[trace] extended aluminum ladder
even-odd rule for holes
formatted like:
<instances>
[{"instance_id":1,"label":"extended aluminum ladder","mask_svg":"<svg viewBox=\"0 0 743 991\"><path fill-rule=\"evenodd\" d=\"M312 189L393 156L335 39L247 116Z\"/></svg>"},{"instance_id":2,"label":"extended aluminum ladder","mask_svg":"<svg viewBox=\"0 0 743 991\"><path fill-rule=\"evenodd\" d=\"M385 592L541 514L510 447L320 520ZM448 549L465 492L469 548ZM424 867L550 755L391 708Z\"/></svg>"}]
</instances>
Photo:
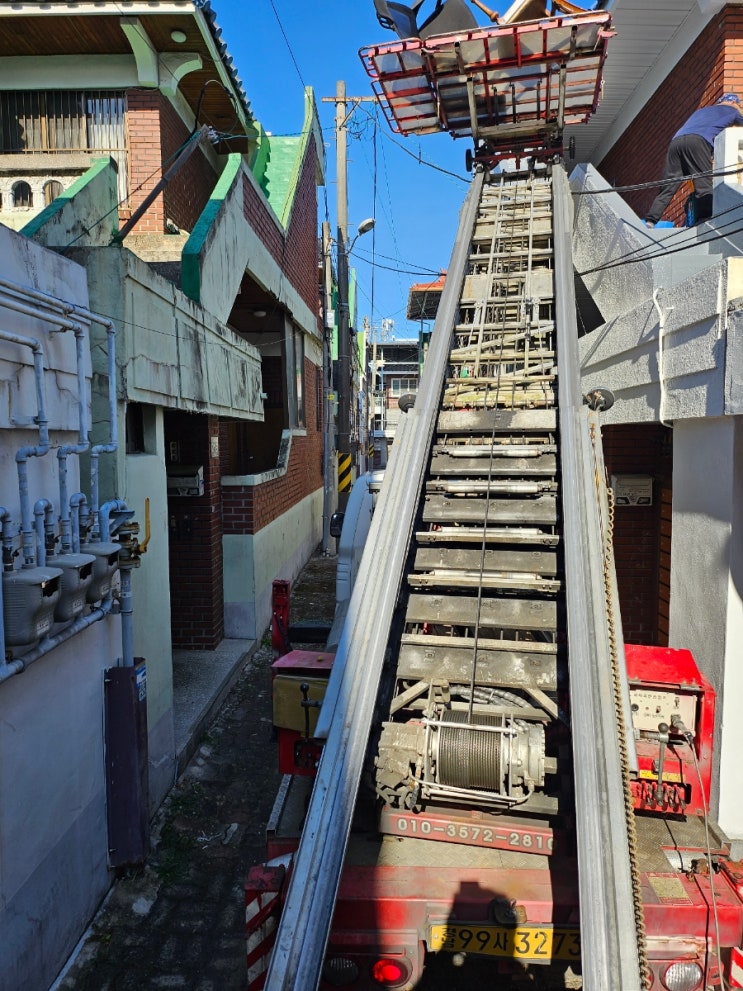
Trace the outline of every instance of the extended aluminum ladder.
<instances>
[{"instance_id":1,"label":"extended aluminum ladder","mask_svg":"<svg viewBox=\"0 0 743 991\"><path fill-rule=\"evenodd\" d=\"M549 216L553 256L554 326L559 367L558 437L561 472L561 505L570 682L584 988L593 991L614 987L635 991L643 988L641 930L633 871L632 818L625 787L629 756L622 710L623 687L618 656L622 635L615 609L612 563L607 548L607 510L601 484L601 456L594 414L583 405L579 380L569 221L569 190L564 170L557 165L530 190L528 177L494 177L502 197L518 198L525 228L526 265L512 301L522 320L533 298L540 296L532 230ZM460 225L415 407L401 420L343 630L317 731L327 739L306 817L265 986L271 991L308 991L318 987L393 616L405 576L405 566L439 417L448 404L487 408L488 374L488 329L466 342L453 333L475 280L489 262L480 255L473 270L473 238L485 197L494 195L479 173L474 179L460 217ZM534 336L535 352L504 387L512 389L522 407L554 406L554 356L538 332Z\"/></svg>"}]
</instances>

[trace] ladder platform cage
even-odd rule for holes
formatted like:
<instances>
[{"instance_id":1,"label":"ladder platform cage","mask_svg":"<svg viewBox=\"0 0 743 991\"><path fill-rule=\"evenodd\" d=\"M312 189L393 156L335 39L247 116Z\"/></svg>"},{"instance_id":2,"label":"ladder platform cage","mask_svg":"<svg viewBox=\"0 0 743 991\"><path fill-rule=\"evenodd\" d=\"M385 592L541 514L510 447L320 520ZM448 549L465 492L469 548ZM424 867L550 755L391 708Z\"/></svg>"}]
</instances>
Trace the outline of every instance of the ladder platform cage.
<instances>
[{"instance_id":1,"label":"ladder platform cage","mask_svg":"<svg viewBox=\"0 0 743 991\"><path fill-rule=\"evenodd\" d=\"M358 52L392 130L404 136L448 131L453 138L471 138L475 144L474 160L489 164L528 152L536 157L561 153L563 127L586 122L597 109L601 94L603 68L608 42L613 35L610 12L595 11L467 30L421 38L415 37L363 48Z\"/></svg>"}]
</instances>

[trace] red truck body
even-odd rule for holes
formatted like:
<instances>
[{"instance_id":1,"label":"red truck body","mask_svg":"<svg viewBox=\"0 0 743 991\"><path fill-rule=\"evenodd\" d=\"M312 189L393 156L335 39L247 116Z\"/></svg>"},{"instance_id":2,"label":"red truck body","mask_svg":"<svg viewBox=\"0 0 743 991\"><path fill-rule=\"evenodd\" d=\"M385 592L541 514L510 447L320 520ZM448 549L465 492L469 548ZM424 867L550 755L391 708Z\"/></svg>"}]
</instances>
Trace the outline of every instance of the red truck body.
<instances>
[{"instance_id":1,"label":"red truck body","mask_svg":"<svg viewBox=\"0 0 743 991\"><path fill-rule=\"evenodd\" d=\"M572 821L497 816L478 810L460 810L457 816L382 808L373 823L358 816L350 839L327 950L322 988L415 988L431 953L446 951L462 959L487 958L493 973L512 973L540 965L554 972L556 981L580 969L579 903ZM650 987L689 991L720 986L720 956L727 987L743 987L743 864L730 861L726 841L708 815L715 695L688 651L629 645L625 648L631 704L636 723L638 771L632 782ZM322 744L298 728L296 719L307 720L312 703L307 686L329 675L333 655L295 650L274 662L274 691L294 687L299 715L286 717L285 706L276 707L279 759L285 777L267 833L267 864L252 869L246 883L249 991L262 988L272 944L271 938L301 831L302 814L312 783L312 762L318 759ZM663 749L660 777L661 740L654 724L682 712L687 739L674 729Z\"/></svg>"}]
</instances>

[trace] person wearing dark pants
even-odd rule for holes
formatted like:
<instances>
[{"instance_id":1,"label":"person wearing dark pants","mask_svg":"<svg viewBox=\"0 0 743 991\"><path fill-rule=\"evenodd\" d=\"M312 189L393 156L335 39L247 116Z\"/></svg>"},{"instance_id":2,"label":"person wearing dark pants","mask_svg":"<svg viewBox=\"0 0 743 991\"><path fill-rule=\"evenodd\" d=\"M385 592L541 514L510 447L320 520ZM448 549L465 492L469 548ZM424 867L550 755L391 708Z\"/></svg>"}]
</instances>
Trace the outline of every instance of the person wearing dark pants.
<instances>
[{"instance_id":1,"label":"person wearing dark pants","mask_svg":"<svg viewBox=\"0 0 743 991\"><path fill-rule=\"evenodd\" d=\"M645 216L645 224L652 228L659 221L668 205L685 178L692 178L694 188L695 214L697 221L708 218L712 215L712 159L715 137L727 127L743 124L739 97L734 93L725 93L715 104L701 108L694 112L672 138L668 150L662 179L664 183Z\"/></svg>"}]
</instances>

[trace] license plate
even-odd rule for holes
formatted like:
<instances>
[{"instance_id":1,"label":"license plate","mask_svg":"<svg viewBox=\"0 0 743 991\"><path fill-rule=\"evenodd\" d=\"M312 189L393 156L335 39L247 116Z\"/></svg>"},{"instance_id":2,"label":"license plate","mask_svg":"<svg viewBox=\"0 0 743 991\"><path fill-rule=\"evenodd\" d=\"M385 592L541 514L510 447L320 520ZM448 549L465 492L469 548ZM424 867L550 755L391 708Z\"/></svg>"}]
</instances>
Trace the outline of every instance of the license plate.
<instances>
[{"instance_id":1,"label":"license plate","mask_svg":"<svg viewBox=\"0 0 743 991\"><path fill-rule=\"evenodd\" d=\"M504 927L489 925L442 924L431 926L428 945L431 951L470 952L536 963L548 963L553 960L578 960L580 956L580 935L577 929L544 925L525 925L514 927Z\"/></svg>"}]
</instances>

